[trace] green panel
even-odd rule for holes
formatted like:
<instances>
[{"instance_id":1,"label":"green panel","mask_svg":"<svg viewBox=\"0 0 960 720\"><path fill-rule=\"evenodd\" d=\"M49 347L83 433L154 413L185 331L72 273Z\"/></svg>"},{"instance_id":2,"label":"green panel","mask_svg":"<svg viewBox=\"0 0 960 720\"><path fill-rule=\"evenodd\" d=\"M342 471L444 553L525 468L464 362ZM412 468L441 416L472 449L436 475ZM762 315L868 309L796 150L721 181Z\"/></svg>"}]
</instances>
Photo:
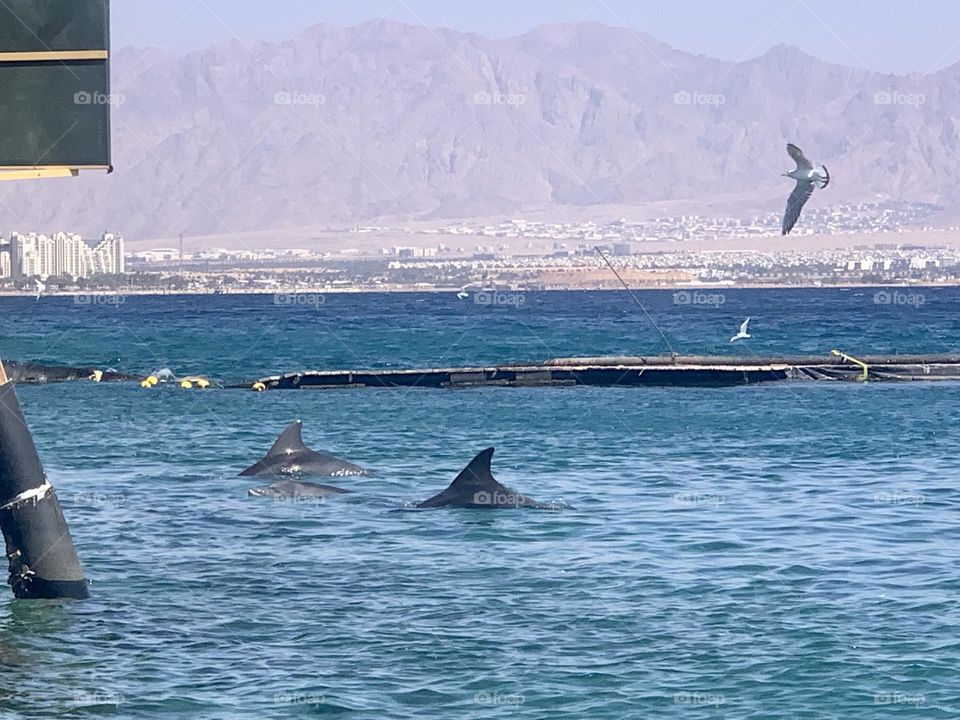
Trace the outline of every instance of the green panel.
<instances>
[{"instance_id":1,"label":"green panel","mask_svg":"<svg viewBox=\"0 0 960 720\"><path fill-rule=\"evenodd\" d=\"M104 61L76 61L78 62L0 63L0 166L110 165L109 90L108 63Z\"/></svg>"},{"instance_id":2,"label":"green panel","mask_svg":"<svg viewBox=\"0 0 960 720\"><path fill-rule=\"evenodd\" d=\"M0 52L28 52L109 49L109 35L108 0L1 0L0 5Z\"/></svg>"},{"instance_id":3,"label":"green panel","mask_svg":"<svg viewBox=\"0 0 960 720\"><path fill-rule=\"evenodd\" d=\"M109 60L81 61L0 62L0 166L110 165ZM0 0L0 52L35 52L93 50L109 50L109 0Z\"/></svg>"}]
</instances>

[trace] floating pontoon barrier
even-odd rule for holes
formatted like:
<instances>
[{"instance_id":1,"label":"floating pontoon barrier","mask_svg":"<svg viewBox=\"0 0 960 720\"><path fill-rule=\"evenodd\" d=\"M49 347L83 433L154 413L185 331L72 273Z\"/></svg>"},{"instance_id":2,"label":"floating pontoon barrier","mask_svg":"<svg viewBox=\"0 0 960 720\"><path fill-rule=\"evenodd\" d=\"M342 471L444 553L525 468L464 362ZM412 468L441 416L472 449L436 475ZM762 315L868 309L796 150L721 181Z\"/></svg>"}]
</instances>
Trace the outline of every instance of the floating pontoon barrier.
<instances>
[{"instance_id":1,"label":"floating pontoon barrier","mask_svg":"<svg viewBox=\"0 0 960 720\"><path fill-rule=\"evenodd\" d=\"M660 386L720 387L787 380L857 381L960 380L960 354L898 355L892 356L852 355L839 349L825 355L760 357L756 356L609 356L556 358L542 362L520 363L503 365L413 369L307 370L230 383L224 387L260 391L271 389L322 389L376 387L460 388L482 386L558 386L583 385L603 387ZM145 388L155 387L162 381L157 373L146 377L90 368L12 363L11 381L23 383L59 382L72 380L135 381ZM220 383L202 376L176 377L170 372L168 380L174 385L186 388L223 387Z\"/></svg>"},{"instance_id":2,"label":"floating pontoon barrier","mask_svg":"<svg viewBox=\"0 0 960 720\"><path fill-rule=\"evenodd\" d=\"M632 356L559 358L540 363L486 367L411 369L302 371L267 377L227 387L252 389L328 389L366 387L457 388L492 386L568 386L629 387L638 386L721 387L787 380L855 381L960 380L960 355L865 356L857 358L836 350L832 355L765 358L726 356Z\"/></svg>"},{"instance_id":3,"label":"floating pontoon barrier","mask_svg":"<svg viewBox=\"0 0 960 720\"><path fill-rule=\"evenodd\" d=\"M14 390L0 362L0 528L4 537L9 565L8 581L16 598L27 599L87 598L89 591L76 550L54 489L48 482Z\"/></svg>"}]
</instances>

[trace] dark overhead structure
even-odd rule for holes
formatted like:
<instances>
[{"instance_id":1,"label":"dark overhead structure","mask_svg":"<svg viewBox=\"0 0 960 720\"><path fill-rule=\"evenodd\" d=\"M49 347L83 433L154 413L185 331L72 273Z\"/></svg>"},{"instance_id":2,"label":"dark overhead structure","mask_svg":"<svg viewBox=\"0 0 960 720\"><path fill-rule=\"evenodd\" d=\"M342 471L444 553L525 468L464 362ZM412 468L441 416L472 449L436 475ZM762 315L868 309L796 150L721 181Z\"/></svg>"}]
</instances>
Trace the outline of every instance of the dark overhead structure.
<instances>
[{"instance_id":1,"label":"dark overhead structure","mask_svg":"<svg viewBox=\"0 0 960 720\"><path fill-rule=\"evenodd\" d=\"M0 180L77 175L80 170L111 170L110 110L114 100L110 93L109 54L109 0L1 0L0 5L0 172Z\"/></svg>"}]
</instances>

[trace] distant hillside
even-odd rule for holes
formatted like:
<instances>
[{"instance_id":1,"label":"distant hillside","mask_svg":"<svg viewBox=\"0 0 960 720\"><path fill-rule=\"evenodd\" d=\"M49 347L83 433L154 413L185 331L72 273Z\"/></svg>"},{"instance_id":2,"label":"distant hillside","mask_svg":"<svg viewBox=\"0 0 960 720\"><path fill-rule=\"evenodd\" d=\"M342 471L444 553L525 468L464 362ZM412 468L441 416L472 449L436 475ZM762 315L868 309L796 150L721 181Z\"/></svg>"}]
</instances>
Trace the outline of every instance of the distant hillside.
<instances>
[{"instance_id":1,"label":"distant hillside","mask_svg":"<svg viewBox=\"0 0 960 720\"><path fill-rule=\"evenodd\" d=\"M893 76L829 64L784 45L754 59L735 64L675 50L642 33L597 24L549 25L507 40L378 20L347 29L316 25L289 41L246 46L236 41L180 57L152 49L122 49L114 57L114 175L0 186L5 229L122 230L132 239L346 224L389 216L412 217L492 216L548 206L631 205L654 200L748 198L755 203L782 204L790 184L777 174L791 168L782 146L791 139L829 167L835 182L815 203L884 198L958 205L957 169L960 162L960 65L927 75Z\"/></svg>"}]
</instances>

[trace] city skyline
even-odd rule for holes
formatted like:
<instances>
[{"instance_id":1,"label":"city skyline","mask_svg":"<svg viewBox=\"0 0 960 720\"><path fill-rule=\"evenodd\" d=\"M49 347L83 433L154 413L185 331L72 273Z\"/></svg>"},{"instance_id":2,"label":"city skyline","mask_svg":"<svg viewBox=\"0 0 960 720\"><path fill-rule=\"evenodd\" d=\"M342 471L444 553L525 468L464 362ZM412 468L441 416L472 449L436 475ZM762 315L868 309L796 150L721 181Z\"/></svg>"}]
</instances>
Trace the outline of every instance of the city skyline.
<instances>
[{"instance_id":1,"label":"city skyline","mask_svg":"<svg viewBox=\"0 0 960 720\"><path fill-rule=\"evenodd\" d=\"M36 278L42 281L52 277L70 277L74 279L87 279L96 275L122 275L126 268L125 242L122 235L107 232L93 245L78 234L59 231L50 236L42 233L31 232L26 234L11 232L8 243L0 243L0 280L16 281L25 278Z\"/></svg>"}]
</instances>

